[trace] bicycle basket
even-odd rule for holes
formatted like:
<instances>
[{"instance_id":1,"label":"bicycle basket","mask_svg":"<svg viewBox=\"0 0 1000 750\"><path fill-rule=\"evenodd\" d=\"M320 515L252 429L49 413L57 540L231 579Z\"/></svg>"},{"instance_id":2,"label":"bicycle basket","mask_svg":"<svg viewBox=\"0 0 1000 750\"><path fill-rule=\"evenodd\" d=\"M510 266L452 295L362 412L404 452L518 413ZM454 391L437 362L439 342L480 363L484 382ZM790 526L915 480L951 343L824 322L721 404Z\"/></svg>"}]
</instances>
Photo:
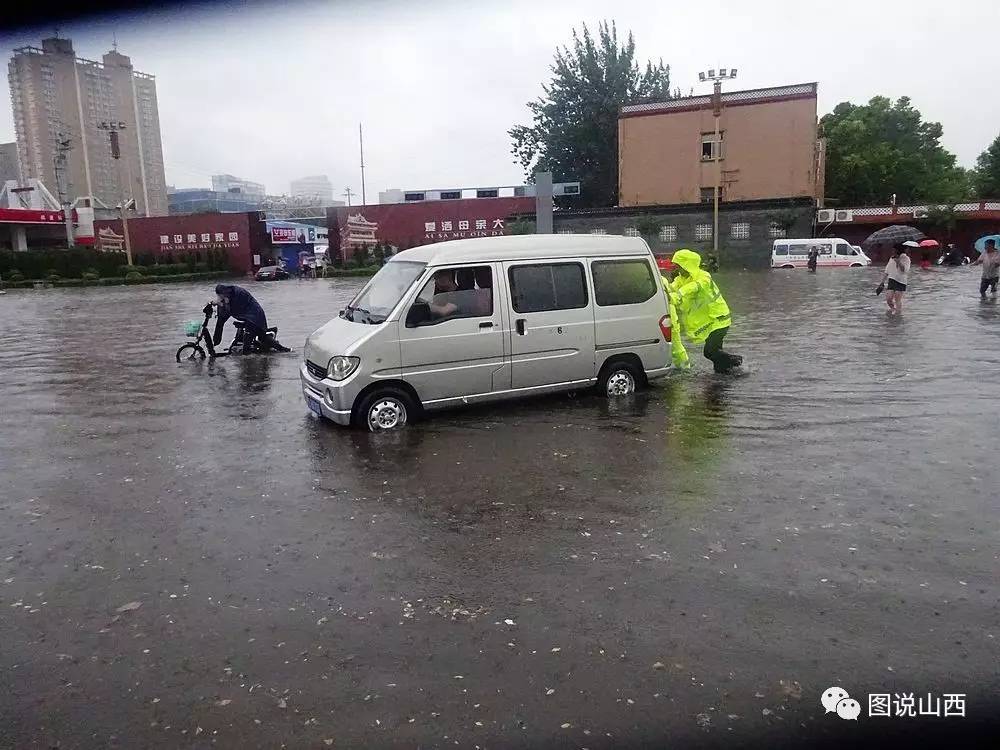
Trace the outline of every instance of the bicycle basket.
<instances>
[{"instance_id":1,"label":"bicycle basket","mask_svg":"<svg viewBox=\"0 0 1000 750\"><path fill-rule=\"evenodd\" d=\"M202 321L189 321L185 323L185 335L189 337L197 337L201 331Z\"/></svg>"}]
</instances>

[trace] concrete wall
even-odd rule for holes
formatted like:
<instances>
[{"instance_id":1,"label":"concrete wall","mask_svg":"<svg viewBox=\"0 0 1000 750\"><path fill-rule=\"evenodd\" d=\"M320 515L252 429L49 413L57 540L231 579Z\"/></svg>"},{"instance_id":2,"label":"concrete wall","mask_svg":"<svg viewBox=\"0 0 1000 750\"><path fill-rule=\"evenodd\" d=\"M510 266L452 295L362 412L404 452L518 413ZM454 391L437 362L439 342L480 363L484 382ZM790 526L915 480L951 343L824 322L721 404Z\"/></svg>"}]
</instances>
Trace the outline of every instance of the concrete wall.
<instances>
[{"instance_id":1,"label":"concrete wall","mask_svg":"<svg viewBox=\"0 0 1000 750\"><path fill-rule=\"evenodd\" d=\"M771 246L775 238L771 233L771 223L777 218L794 217L794 224L785 231L786 237L811 237L814 212L809 200L790 206L788 202L775 201L722 205L720 212L719 261L725 267L765 267L769 265ZM712 225L713 219L711 206L698 205L694 206L663 206L583 212L557 211L554 218L555 232L589 233L602 229L608 234L626 234L631 228L637 231L652 218L658 228L671 227L676 228L676 239L671 241L661 239L658 233L644 238L656 254L671 254L678 249L687 248L703 253L710 252L713 247L713 239L696 240L696 225ZM739 223L749 224L749 237L745 239L732 238L732 226Z\"/></svg>"},{"instance_id":2,"label":"concrete wall","mask_svg":"<svg viewBox=\"0 0 1000 750\"><path fill-rule=\"evenodd\" d=\"M816 178L817 107L815 95L749 104L726 104L720 119L723 147L721 166L725 200L734 201L786 197L815 196ZM716 161L702 159L702 135L714 132L715 124L711 107L624 116L619 121L620 206L632 206L699 202L701 188L711 188L715 183Z\"/></svg>"}]
</instances>

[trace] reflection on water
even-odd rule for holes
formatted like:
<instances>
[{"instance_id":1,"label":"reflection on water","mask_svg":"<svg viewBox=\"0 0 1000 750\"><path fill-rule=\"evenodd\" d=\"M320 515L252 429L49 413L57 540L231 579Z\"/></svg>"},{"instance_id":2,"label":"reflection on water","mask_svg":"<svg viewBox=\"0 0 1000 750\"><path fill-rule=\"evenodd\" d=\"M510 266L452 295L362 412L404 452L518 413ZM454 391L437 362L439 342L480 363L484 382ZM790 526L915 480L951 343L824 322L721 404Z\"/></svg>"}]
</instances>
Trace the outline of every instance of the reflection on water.
<instances>
[{"instance_id":1,"label":"reflection on water","mask_svg":"<svg viewBox=\"0 0 1000 750\"><path fill-rule=\"evenodd\" d=\"M154 657L173 681L160 706L175 727L192 728L189 696L221 694L216 681L228 663L266 685L253 699L289 694L296 716L324 716L332 698L365 710L366 679L394 680L406 663L408 716L459 716L477 688L500 721L526 711L531 732L553 718L524 697L558 675L560 695L597 697L566 705L568 722L603 705L600 721L622 735L661 720L663 702L620 720L624 695L644 701L672 680L686 726L708 705L749 717L764 705L752 696L790 677L821 690L837 669L884 688L888 665L925 670L937 691L953 677L956 657L938 644L957 642L981 686L991 673L996 597L996 374L1000 369L1000 318L996 304L979 302L975 268L915 272L904 315L889 320L873 291L879 271L821 270L817 272L718 274L736 321L726 343L745 357L747 375L717 376L695 348L690 369L620 402L583 392L445 412L386 436L348 430L312 418L302 400L298 376L302 341L346 303L361 282L291 281L251 287L292 352L176 364L184 321L195 317L213 290L193 285L9 293L0 298L0 542L5 596L50 602L45 614L21 612L3 670L45 698L53 715L72 703L62 675L111 695L140 694L136 676ZM122 704L106 734L149 725L145 696ZM356 729L357 747L376 720L352 711L337 720ZM469 674L458 697L441 698L442 675ZM144 604L103 633L116 605L133 600ZM685 670L653 673L646 665L677 658ZM458 604L482 619L457 622L446 615ZM54 668L53 654L85 655ZM708 691L694 690L693 669Z\"/></svg>"}]
</instances>

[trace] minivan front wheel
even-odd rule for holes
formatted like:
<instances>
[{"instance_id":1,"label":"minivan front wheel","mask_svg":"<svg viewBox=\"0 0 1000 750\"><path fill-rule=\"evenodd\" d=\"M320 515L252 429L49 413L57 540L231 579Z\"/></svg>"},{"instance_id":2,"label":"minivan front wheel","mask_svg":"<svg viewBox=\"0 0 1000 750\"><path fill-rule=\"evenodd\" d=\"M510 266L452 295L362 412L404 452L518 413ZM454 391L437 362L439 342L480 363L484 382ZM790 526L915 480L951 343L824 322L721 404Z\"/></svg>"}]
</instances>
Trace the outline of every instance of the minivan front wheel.
<instances>
[{"instance_id":1,"label":"minivan front wheel","mask_svg":"<svg viewBox=\"0 0 1000 750\"><path fill-rule=\"evenodd\" d=\"M616 398L634 394L642 380L642 374L637 366L630 362L624 361L616 361L605 366L598 384L600 392L608 398Z\"/></svg>"},{"instance_id":2,"label":"minivan front wheel","mask_svg":"<svg viewBox=\"0 0 1000 750\"><path fill-rule=\"evenodd\" d=\"M414 411L414 406L410 397L400 389L387 389L376 391L366 397L356 415L356 425L365 427L372 432L382 432L403 428Z\"/></svg>"}]
</instances>

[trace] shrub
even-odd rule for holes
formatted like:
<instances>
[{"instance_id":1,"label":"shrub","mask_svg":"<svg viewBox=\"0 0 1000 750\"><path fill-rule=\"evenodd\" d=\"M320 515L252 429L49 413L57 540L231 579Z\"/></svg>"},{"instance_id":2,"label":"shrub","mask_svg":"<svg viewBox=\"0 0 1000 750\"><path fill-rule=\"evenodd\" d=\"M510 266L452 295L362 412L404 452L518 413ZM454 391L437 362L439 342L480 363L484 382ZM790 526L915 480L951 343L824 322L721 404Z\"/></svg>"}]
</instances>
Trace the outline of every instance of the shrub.
<instances>
[{"instance_id":1,"label":"shrub","mask_svg":"<svg viewBox=\"0 0 1000 750\"><path fill-rule=\"evenodd\" d=\"M142 283L144 278L143 274L136 270L129 270L125 275L125 279L126 283Z\"/></svg>"},{"instance_id":2,"label":"shrub","mask_svg":"<svg viewBox=\"0 0 1000 750\"><path fill-rule=\"evenodd\" d=\"M52 281L60 280L63 276L54 269L49 269L45 272L44 277L46 279Z\"/></svg>"},{"instance_id":3,"label":"shrub","mask_svg":"<svg viewBox=\"0 0 1000 750\"><path fill-rule=\"evenodd\" d=\"M13 283L18 283L24 281L25 277L23 273L16 269L12 269L7 276L7 280Z\"/></svg>"},{"instance_id":4,"label":"shrub","mask_svg":"<svg viewBox=\"0 0 1000 750\"><path fill-rule=\"evenodd\" d=\"M96 271L92 271L88 270L83 272L82 279L86 281L95 281L99 279L99 275Z\"/></svg>"},{"instance_id":5,"label":"shrub","mask_svg":"<svg viewBox=\"0 0 1000 750\"><path fill-rule=\"evenodd\" d=\"M195 272L206 272L211 270L210 263L206 262L195 263Z\"/></svg>"}]
</instances>

